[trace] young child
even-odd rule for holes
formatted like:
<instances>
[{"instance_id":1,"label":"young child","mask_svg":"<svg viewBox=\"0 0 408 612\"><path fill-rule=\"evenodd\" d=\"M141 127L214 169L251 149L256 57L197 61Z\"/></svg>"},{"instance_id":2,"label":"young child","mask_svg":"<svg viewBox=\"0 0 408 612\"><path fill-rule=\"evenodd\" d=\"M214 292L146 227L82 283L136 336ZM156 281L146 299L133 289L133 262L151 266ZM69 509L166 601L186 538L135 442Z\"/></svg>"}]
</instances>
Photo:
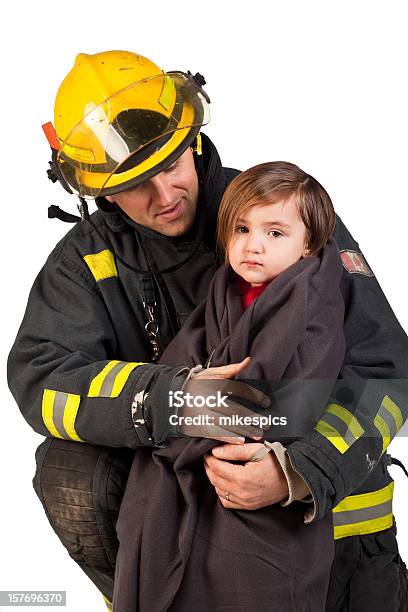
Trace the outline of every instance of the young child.
<instances>
[{"instance_id":1,"label":"young child","mask_svg":"<svg viewBox=\"0 0 408 612\"><path fill-rule=\"evenodd\" d=\"M329 195L318 182L295 165L285 162L271 162L256 166L238 175L227 188L220 206L217 231L218 244L225 256L225 264L218 269L210 286L206 301L197 307L162 355L161 362L171 365L195 365L208 363L212 366L238 362L250 354L251 362L245 371L245 379L313 379L336 378L343 357L344 343L342 327L344 307L339 285L342 267L337 247L330 239L335 226L335 213Z\"/></svg>"},{"instance_id":2,"label":"young child","mask_svg":"<svg viewBox=\"0 0 408 612\"><path fill-rule=\"evenodd\" d=\"M249 354L251 360L245 372L245 380L268 380L277 391L273 396L272 412L288 412L295 427L305 417L303 426L311 428L326 404L331 387L340 369L344 354L343 321L344 307L339 285L342 269L338 250L331 238L335 223L335 214L329 196L318 182L295 165L284 162L271 162L251 168L234 179L225 192L219 211L217 237L226 260L212 280L206 301L199 305L163 354L160 362L175 366L211 365L196 376L210 379L213 366L241 362ZM230 510L223 508L202 467L202 455L216 444L211 440L177 439L164 449L154 450L154 461L143 452L136 453L117 524L120 545L117 563L114 604L122 610L147 609L155 601L155 609L186 610L229 609L243 611L324 611L333 550L332 524L329 517L304 525L304 508L297 501L284 508L278 504L253 511ZM307 380L308 384L302 391L301 398L290 391L294 383ZM140 568L162 568L152 587L150 574ZM140 505L140 490L146 491L146 504Z\"/></svg>"}]
</instances>

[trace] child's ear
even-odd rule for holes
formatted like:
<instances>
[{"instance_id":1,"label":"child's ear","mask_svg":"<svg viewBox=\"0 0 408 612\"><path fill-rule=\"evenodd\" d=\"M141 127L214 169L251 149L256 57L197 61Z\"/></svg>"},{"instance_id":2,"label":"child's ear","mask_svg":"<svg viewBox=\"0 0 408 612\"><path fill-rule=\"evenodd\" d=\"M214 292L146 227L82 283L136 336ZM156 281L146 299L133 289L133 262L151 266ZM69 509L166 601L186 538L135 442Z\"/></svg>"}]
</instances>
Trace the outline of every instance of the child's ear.
<instances>
[{"instance_id":1,"label":"child's ear","mask_svg":"<svg viewBox=\"0 0 408 612\"><path fill-rule=\"evenodd\" d=\"M306 247L305 247L303 252L302 257L307 257L309 255L310 251L310 249Z\"/></svg>"}]
</instances>

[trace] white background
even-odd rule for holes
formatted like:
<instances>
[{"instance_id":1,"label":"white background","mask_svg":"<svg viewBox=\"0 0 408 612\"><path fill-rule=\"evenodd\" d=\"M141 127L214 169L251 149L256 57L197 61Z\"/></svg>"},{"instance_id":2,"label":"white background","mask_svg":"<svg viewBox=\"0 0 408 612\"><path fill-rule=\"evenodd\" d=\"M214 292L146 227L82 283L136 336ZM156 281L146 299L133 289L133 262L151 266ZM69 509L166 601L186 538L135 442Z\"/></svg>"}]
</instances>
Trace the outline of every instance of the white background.
<instances>
[{"instance_id":1,"label":"white background","mask_svg":"<svg viewBox=\"0 0 408 612\"><path fill-rule=\"evenodd\" d=\"M104 610L100 595L68 557L47 522L30 484L34 469L34 450L41 440L23 420L5 384L5 360L24 312L29 287L52 247L69 228L61 222L47 220L47 207L51 202L75 213L75 199L47 180L48 146L40 126L53 118L53 101L60 81L70 69L78 52L93 53L109 49L128 49L150 57L164 69L200 71L205 75L212 104L212 121L205 131L217 145L224 164L244 169L259 162L279 159L295 162L314 175L327 188L341 217L358 241L404 329L408 330L408 299L406 286L407 208L407 51L407 11L405 1L305 1L197 2L187 1L159 2L44 2L39 3L9 2L2 7L2 94L1 131L2 231L1 402L2 406L1 477L1 556L0 589L63 589L67 591L68 611ZM398 468L392 468L396 483L395 509L402 555L408 559L408 526L405 522L408 482ZM392 453L408 462L408 450L403 437L392 444Z\"/></svg>"}]
</instances>

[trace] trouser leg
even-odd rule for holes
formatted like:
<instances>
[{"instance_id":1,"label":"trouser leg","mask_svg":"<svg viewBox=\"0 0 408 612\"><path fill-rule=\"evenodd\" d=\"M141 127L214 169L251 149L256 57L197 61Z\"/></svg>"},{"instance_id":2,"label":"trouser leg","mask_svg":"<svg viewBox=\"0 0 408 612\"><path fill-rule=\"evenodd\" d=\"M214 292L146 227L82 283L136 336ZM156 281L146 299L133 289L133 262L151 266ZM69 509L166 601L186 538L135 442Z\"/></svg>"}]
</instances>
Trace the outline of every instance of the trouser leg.
<instances>
[{"instance_id":1,"label":"trouser leg","mask_svg":"<svg viewBox=\"0 0 408 612\"><path fill-rule=\"evenodd\" d=\"M115 527L118 513L134 452L129 449L115 449L51 438L41 444L36 453L37 469L33 482L34 488L44 507L48 520L69 554L108 600L112 602L115 563L118 544Z\"/></svg>"},{"instance_id":2,"label":"trouser leg","mask_svg":"<svg viewBox=\"0 0 408 612\"><path fill-rule=\"evenodd\" d=\"M380 612L407 612L406 607L400 607L399 600L403 601L405 590L405 586L403 565L398 552L398 547L395 534L395 527L386 530L368 535L347 537L336 541L335 556L333 564L326 608L326 612L373 612L373 610Z\"/></svg>"}]
</instances>

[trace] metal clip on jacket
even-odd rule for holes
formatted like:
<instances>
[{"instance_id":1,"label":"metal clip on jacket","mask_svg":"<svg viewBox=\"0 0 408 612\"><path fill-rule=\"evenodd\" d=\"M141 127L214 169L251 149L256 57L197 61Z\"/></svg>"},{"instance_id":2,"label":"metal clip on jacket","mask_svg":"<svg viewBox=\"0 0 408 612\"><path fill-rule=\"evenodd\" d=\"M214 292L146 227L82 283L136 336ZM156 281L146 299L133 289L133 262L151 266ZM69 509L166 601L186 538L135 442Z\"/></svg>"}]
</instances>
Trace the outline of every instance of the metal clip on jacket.
<instances>
[{"instance_id":1,"label":"metal clip on jacket","mask_svg":"<svg viewBox=\"0 0 408 612\"><path fill-rule=\"evenodd\" d=\"M155 309L157 304L155 297L155 289L153 281L151 277L146 277L142 279L142 303L147 315L147 322L144 327L147 333L149 341L152 347L152 361L157 361L160 355L159 333L159 328L157 320L155 318Z\"/></svg>"},{"instance_id":2,"label":"metal clip on jacket","mask_svg":"<svg viewBox=\"0 0 408 612\"><path fill-rule=\"evenodd\" d=\"M149 340L152 346L152 350L153 352L152 357L152 361L156 362L160 355L160 351L158 339L158 324L154 317L154 308L157 304L149 305L144 302L142 303L146 311L148 318L148 320L144 327L148 335Z\"/></svg>"}]
</instances>

